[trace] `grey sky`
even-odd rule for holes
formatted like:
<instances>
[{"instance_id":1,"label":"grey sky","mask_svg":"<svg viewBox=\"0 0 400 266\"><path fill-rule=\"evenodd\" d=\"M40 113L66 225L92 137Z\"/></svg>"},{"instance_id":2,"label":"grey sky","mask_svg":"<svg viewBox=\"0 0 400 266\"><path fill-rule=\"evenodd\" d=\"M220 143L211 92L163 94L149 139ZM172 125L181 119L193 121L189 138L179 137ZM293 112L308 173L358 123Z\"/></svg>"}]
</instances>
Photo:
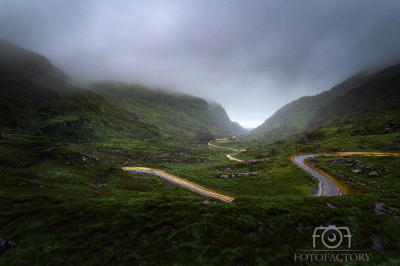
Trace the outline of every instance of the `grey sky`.
<instances>
[{"instance_id":1,"label":"grey sky","mask_svg":"<svg viewBox=\"0 0 400 266\"><path fill-rule=\"evenodd\" d=\"M365 69L375 70L400 62L400 1L335 0L249 1L204 1L176 0L164 1L46 0L0 0L0 37L44 55L67 73L78 78L93 80L113 79L166 88L214 100L222 104L231 118L245 127L256 127L283 105L302 96L315 94L328 89L354 74Z\"/></svg>"}]
</instances>

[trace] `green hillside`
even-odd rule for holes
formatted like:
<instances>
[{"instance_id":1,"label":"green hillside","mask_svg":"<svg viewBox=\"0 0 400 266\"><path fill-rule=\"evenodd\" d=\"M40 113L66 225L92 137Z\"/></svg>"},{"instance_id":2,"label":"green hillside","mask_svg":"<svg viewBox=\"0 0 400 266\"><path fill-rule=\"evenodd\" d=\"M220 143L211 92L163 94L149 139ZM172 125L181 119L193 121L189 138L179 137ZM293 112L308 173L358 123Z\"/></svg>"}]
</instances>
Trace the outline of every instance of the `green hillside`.
<instances>
[{"instance_id":1,"label":"green hillside","mask_svg":"<svg viewBox=\"0 0 400 266\"><path fill-rule=\"evenodd\" d=\"M241 139L251 150L248 155L263 157L291 154L301 152L317 153L322 152L355 151L399 152L400 124L400 65L388 68L370 77L367 82L350 90L345 94L336 98L328 104L318 109L315 114L301 129L297 128L291 132L289 128L278 127L270 130L272 136L254 135ZM284 130L289 130L290 134L286 133L286 137L277 138L274 134L281 132L284 137ZM306 119L297 113L292 117L286 117L290 119ZM298 100L291 104L302 102Z\"/></svg>"},{"instance_id":2,"label":"green hillside","mask_svg":"<svg viewBox=\"0 0 400 266\"><path fill-rule=\"evenodd\" d=\"M326 91L314 96L308 96L302 97L280 108L274 115L269 118L261 125L249 133L249 138L257 140L269 141L273 141L286 138L298 133L303 132L310 121L317 113L318 109L328 104L338 97L345 94L350 90L365 82L370 78L361 73L350 78L332 88L328 91Z\"/></svg>"},{"instance_id":3,"label":"green hillside","mask_svg":"<svg viewBox=\"0 0 400 266\"><path fill-rule=\"evenodd\" d=\"M65 79L61 71L52 66L50 62L44 57L0 39L0 99L2 115L0 119L0 129L3 134L25 134L37 136L43 135L48 136L58 141L89 142L101 142L113 140L147 140L151 141L168 140L182 140L205 141L218 137L225 137L245 131L240 126L231 122L222 107L212 108L202 99L184 94L172 94L147 88L140 86L126 85L115 83L97 83L90 87L92 91L79 88L69 84ZM219 108L218 112L212 111Z\"/></svg>"},{"instance_id":4,"label":"green hillside","mask_svg":"<svg viewBox=\"0 0 400 266\"><path fill-rule=\"evenodd\" d=\"M351 126L351 134L358 135L376 135L392 133L400 130L400 64L386 69L376 75L368 82L350 91L341 97L337 98L329 104L319 109L316 115L307 126L308 129L319 127L325 127L329 125L336 125L340 127L347 127Z\"/></svg>"},{"instance_id":5,"label":"green hillside","mask_svg":"<svg viewBox=\"0 0 400 266\"><path fill-rule=\"evenodd\" d=\"M209 104L204 100L200 98L180 93L171 93L160 90L153 90L142 86L108 82L92 84L90 90L99 94L106 98L111 103L130 115L136 121L142 121L153 125L160 129L164 139L168 140L179 139L195 139L208 141L216 137L228 137L235 134L244 134L245 130L239 125L231 122L222 106L218 104Z\"/></svg>"},{"instance_id":6,"label":"green hillside","mask_svg":"<svg viewBox=\"0 0 400 266\"><path fill-rule=\"evenodd\" d=\"M291 124L294 128L288 137L270 141L267 136L247 138L240 136L246 132L237 124L231 122L224 109L217 103L210 103L193 96L169 93L140 86L109 82L96 83L85 89L70 85L62 76L53 74L51 63L38 55L12 45L8 49L19 56L13 62L11 55L4 56L0 68L0 265L242 265L306 265L295 259L300 250L313 250L313 234L316 227L333 225L349 227L352 235L351 249L368 253L370 265L398 265L400 248L400 203L398 191L400 187L400 166L398 156L386 157L347 156L321 157L310 162L340 181L351 193L336 197L312 197L318 180L292 163L290 155L307 152L362 151L399 152L400 137L399 122L399 67L389 68L359 87L350 82L322 95L303 98L281 109L282 121L276 116L273 124L281 131ZM209 189L236 198L232 204L213 198L202 196L155 175L125 171L122 167L148 167L158 169ZM215 141L215 146L206 145L209 139L234 135L242 137ZM244 162L229 160L226 154L234 152L223 148L241 149L232 155ZM325 95L336 99L317 109ZM336 261L324 261L323 265L342 265ZM319 240L317 248L328 251ZM38 61L46 62L45 72ZM321 265L318 260L307 265ZM380 174L370 177L371 170Z\"/></svg>"}]
</instances>

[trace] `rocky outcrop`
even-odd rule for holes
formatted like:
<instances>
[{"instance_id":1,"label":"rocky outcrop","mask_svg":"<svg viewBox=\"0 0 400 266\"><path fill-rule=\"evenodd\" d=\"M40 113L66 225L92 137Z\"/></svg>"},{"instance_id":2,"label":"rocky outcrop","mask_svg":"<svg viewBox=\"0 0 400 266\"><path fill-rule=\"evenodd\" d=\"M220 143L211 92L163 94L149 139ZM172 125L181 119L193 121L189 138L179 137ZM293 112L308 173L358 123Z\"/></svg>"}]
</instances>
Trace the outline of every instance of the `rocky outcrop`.
<instances>
[{"instance_id":1,"label":"rocky outcrop","mask_svg":"<svg viewBox=\"0 0 400 266\"><path fill-rule=\"evenodd\" d=\"M7 241L6 239L0 238L0 257L2 256L4 252L10 249L11 249L15 248L18 244L19 243L11 240Z\"/></svg>"}]
</instances>

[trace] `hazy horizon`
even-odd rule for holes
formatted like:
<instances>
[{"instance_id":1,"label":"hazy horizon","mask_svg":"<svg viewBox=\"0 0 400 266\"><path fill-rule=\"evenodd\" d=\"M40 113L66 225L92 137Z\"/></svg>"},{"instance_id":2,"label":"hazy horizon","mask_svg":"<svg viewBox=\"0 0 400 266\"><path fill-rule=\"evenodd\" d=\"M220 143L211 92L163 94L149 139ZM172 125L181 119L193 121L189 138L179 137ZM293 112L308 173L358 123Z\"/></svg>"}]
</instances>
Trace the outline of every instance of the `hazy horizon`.
<instances>
[{"instance_id":1,"label":"hazy horizon","mask_svg":"<svg viewBox=\"0 0 400 266\"><path fill-rule=\"evenodd\" d=\"M224 2L206 1L93 1L41 0L33 2L15 0L11 1L0 1L0 23L6 27L0 27L0 37L25 48L45 56L56 66L77 79L89 81L114 80L177 91L218 102L224 107L232 121L236 121L245 128L254 128L261 124L282 106L303 96L314 95L327 90L362 70L375 71L400 62L400 2L392 0L375 2L357 1L228 1Z\"/></svg>"}]
</instances>

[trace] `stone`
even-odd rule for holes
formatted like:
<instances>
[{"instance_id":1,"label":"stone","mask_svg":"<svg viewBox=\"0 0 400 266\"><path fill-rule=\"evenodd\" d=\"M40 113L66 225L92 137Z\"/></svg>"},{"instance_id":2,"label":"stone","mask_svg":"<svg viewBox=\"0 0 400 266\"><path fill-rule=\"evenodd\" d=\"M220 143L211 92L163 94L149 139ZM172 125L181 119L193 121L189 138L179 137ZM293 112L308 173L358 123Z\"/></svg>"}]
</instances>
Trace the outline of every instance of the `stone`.
<instances>
[{"instance_id":1,"label":"stone","mask_svg":"<svg viewBox=\"0 0 400 266\"><path fill-rule=\"evenodd\" d=\"M262 226L259 226L258 231L259 234L263 234L264 230Z\"/></svg>"},{"instance_id":2,"label":"stone","mask_svg":"<svg viewBox=\"0 0 400 266\"><path fill-rule=\"evenodd\" d=\"M377 215L381 215L386 213L382 212L382 210L385 211L383 208L384 205L385 207L385 204L381 203L375 203L375 208L374 210Z\"/></svg>"},{"instance_id":3,"label":"stone","mask_svg":"<svg viewBox=\"0 0 400 266\"><path fill-rule=\"evenodd\" d=\"M331 204L327 202L327 206L330 208L334 208L332 209L337 208Z\"/></svg>"},{"instance_id":4,"label":"stone","mask_svg":"<svg viewBox=\"0 0 400 266\"><path fill-rule=\"evenodd\" d=\"M253 232L251 232L247 234L243 234L250 239L251 239L257 236L257 234Z\"/></svg>"},{"instance_id":5,"label":"stone","mask_svg":"<svg viewBox=\"0 0 400 266\"><path fill-rule=\"evenodd\" d=\"M303 226L301 222L300 222L297 228L296 229L299 233L303 233L302 232L304 229L309 230L314 228L313 226L308 223L307 224L305 227Z\"/></svg>"},{"instance_id":6,"label":"stone","mask_svg":"<svg viewBox=\"0 0 400 266\"><path fill-rule=\"evenodd\" d=\"M375 234L371 233L371 239L373 243L374 244L370 247L373 249L376 250L384 250L383 247L382 240L382 236L380 235Z\"/></svg>"},{"instance_id":7,"label":"stone","mask_svg":"<svg viewBox=\"0 0 400 266\"><path fill-rule=\"evenodd\" d=\"M9 245L7 240L0 238L0 257L2 256L5 251L9 249Z\"/></svg>"},{"instance_id":8,"label":"stone","mask_svg":"<svg viewBox=\"0 0 400 266\"><path fill-rule=\"evenodd\" d=\"M17 245L18 247L18 242L12 241L8 241L8 245L10 249L15 248Z\"/></svg>"},{"instance_id":9,"label":"stone","mask_svg":"<svg viewBox=\"0 0 400 266\"><path fill-rule=\"evenodd\" d=\"M378 172L374 171L372 173L371 171L368 175L371 177L379 177L380 175Z\"/></svg>"}]
</instances>

